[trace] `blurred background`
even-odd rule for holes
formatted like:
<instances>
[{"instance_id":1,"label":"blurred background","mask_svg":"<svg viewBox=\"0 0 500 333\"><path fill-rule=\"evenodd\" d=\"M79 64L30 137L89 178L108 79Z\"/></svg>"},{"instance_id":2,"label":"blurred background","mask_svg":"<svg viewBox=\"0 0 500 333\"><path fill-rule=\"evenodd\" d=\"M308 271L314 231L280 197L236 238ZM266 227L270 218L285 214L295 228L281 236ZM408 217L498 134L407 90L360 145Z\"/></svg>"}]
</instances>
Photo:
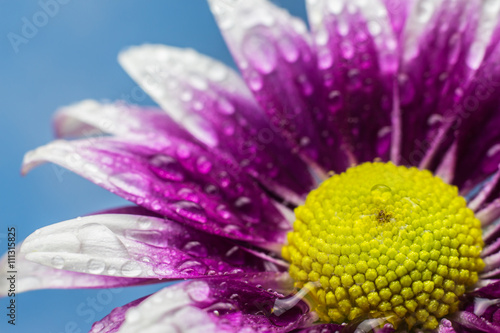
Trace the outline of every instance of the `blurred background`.
<instances>
[{"instance_id":1,"label":"blurred background","mask_svg":"<svg viewBox=\"0 0 500 333\"><path fill-rule=\"evenodd\" d=\"M20 166L24 153L53 139L51 121L53 112L61 106L89 98L100 100L123 100L145 105L154 104L121 69L116 60L118 52L128 46L146 43L159 43L182 47L190 47L235 67L205 0L170 1L152 0L148 1L48 0L14 1L0 0L0 113L2 117L0 121L1 156L0 161L0 255L6 252L7 226L17 226L17 240L21 241L36 229L54 223L104 209L123 205L125 201L70 172L52 165L45 165L36 169L25 177L20 176ZM15 328L8 324L6 314L7 298L0 299L0 332L80 333L88 331L94 321L101 319L114 308L162 288L164 284L154 286L119 289L112 292L97 290L53 290L33 291L17 295L17 318ZM273 2L288 9L292 14L305 18L304 0L282 0ZM33 30L25 28L36 19L40 26ZM97 306L91 307L92 299L101 299ZM55 1L59 4L58 8L46 6ZM44 11L52 15L43 15Z\"/></svg>"}]
</instances>

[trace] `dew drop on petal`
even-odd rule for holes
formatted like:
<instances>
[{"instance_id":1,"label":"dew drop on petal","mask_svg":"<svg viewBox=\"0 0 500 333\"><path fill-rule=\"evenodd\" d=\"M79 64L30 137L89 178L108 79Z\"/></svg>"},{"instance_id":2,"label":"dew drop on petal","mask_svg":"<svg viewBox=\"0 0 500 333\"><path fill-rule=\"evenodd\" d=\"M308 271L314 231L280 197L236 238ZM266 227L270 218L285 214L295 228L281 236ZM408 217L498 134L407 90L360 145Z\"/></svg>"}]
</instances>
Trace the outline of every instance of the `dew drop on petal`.
<instances>
[{"instance_id":1,"label":"dew drop on petal","mask_svg":"<svg viewBox=\"0 0 500 333\"><path fill-rule=\"evenodd\" d=\"M189 241L184 245L183 250L184 251L188 254L195 257L206 257L208 253L207 247L198 241Z\"/></svg>"},{"instance_id":2,"label":"dew drop on petal","mask_svg":"<svg viewBox=\"0 0 500 333\"><path fill-rule=\"evenodd\" d=\"M186 286L186 291L188 295L193 301L198 302L202 302L206 300L209 296L210 292L210 288L208 284L206 282L202 281L193 281Z\"/></svg>"},{"instance_id":3,"label":"dew drop on petal","mask_svg":"<svg viewBox=\"0 0 500 333\"><path fill-rule=\"evenodd\" d=\"M272 72L275 68L277 64L277 57L276 50L273 43L263 34L250 34L245 37L242 44L243 52L245 56L251 63L252 67L263 74L268 74Z\"/></svg>"},{"instance_id":4,"label":"dew drop on petal","mask_svg":"<svg viewBox=\"0 0 500 333\"><path fill-rule=\"evenodd\" d=\"M217 101L217 109L223 114L230 115L234 113L235 112L235 108L233 104L226 99L224 98L219 98Z\"/></svg>"},{"instance_id":5,"label":"dew drop on petal","mask_svg":"<svg viewBox=\"0 0 500 333\"><path fill-rule=\"evenodd\" d=\"M182 171L183 169L179 164L173 157L164 155L162 154L158 154L153 156L150 160L151 165L150 168L157 176L163 179L174 181L181 181L184 179L184 175Z\"/></svg>"},{"instance_id":6,"label":"dew drop on petal","mask_svg":"<svg viewBox=\"0 0 500 333\"><path fill-rule=\"evenodd\" d=\"M91 274L100 274L104 271L106 267L105 263L101 260L94 259L90 259L87 265L88 272Z\"/></svg>"},{"instance_id":7,"label":"dew drop on petal","mask_svg":"<svg viewBox=\"0 0 500 333\"><path fill-rule=\"evenodd\" d=\"M298 59L299 55L299 51L294 42L292 39L286 36L284 36L278 40L278 46L280 50L282 55L286 61L290 63L294 63Z\"/></svg>"},{"instance_id":8,"label":"dew drop on petal","mask_svg":"<svg viewBox=\"0 0 500 333\"><path fill-rule=\"evenodd\" d=\"M209 173L212 167L212 163L204 156L199 156L196 162L197 169L200 173L205 174Z\"/></svg>"},{"instance_id":9,"label":"dew drop on petal","mask_svg":"<svg viewBox=\"0 0 500 333\"><path fill-rule=\"evenodd\" d=\"M262 78L258 72L253 70L249 70L247 76L248 82L251 89L252 90L255 92L259 91L261 90L263 86L263 82Z\"/></svg>"},{"instance_id":10,"label":"dew drop on petal","mask_svg":"<svg viewBox=\"0 0 500 333\"><path fill-rule=\"evenodd\" d=\"M122 274L127 277L134 277L138 276L142 273L142 269L138 263L131 261L129 261L122 265L121 270Z\"/></svg>"},{"instance_id":11,"label":"dew drop on petal","mask_svg":"<svg viewBox=\"0 0 500 333\"><path fill-rule=\"evenodd\" d=\"M52 268L53 267L58 269L62 269L64 267L65 261L61 256L54 256L51 261Z\"/></svg>"},{"instance_id":12,"label":"dew drop on petal","mask_svg":"<svg viewBox=\"0 0 500 333\"><path fill-rule=\"evenodd\" d=\"M201 223L205 223L207 219L204 209L199 205L193 202L187 201L179 201L173 204L176 213L181 216L189 219L193 221Z\"/></svg>"},{"instance_id":13,"label":"dew drop on petal","mask_svg":"<svg viewBox=\"0 0 500 333\"><path fill-rule=\"evenodd\" d=\"M177 270L185 274L195 274L204 275L208 269L206 265L198 261L194 260L188 260L181 263L178 267L177 265Z\"/></svg>"}]
</instances>

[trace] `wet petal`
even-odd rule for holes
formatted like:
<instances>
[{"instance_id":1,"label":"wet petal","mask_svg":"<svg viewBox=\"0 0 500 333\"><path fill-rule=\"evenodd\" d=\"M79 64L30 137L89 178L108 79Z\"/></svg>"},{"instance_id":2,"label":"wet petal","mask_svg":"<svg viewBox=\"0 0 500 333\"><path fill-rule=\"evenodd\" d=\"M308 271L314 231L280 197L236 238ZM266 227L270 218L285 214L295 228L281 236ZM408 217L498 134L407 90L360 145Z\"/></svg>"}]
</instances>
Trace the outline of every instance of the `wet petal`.
<instances>
[{"instance_id":1,"label":"wet petal","mask_svg":"<svg viewBox=\"0 0 500 333\"><path fill-rule=\"evenodd\" d=\"M148 297L143 297L127 304L123 306L113 309L111 313L99 321L94 323L89 333L116 333L119 329L123 323L125 319L125 314L127 310L131 308L136 307Z\"/></svg>"},{"instance_id":2,"label":"wet petal","mask_svg":"<svg viewBox=\"0 0 500 333\"><path fill-rule=\"evenodd\" d=\"M16 292L20 293L32 290L45 289L70 289L93 288L111 288L154 283L159 281L157 279L137 278L131 278L95 275L75 272L51 267L40 264L27 260L24 255L17 250L16 263L17 272L18 271L16 283ZM7 271L7 254L0 261L2 269L0 272L0 288L1 286L0 297L5 296L9 290L7 277L10 275ZM53 257L53 266L59 266L61 263L61 257Z\"/></svg>"},{"instance_id":3,"label":"wet petal","mask_svg":"<svg viewBox=\"0 0 500 333\"><path fill-rule=\"evenodd\" d=\"M452 324L448 319L442 318L444 319L441 319L438 329L438 333L457 333Z\"/></svg>"},{"instance_id":4,"label":"wet petal","mask_svg":"<svg viewBox=\"0 0 500 333\"><path fill-rule=\"evenodd\" d=\"M218 62L193 51L158 45L145 45L129 49L120 55L120 62L130 75L178 122L183 125L195 136L209 147L228 154L247 172L273 191L297 202L315 185L304 162L297 156L292 153L276 129L268 123L265 116L248 91L244 84L234 71Z\"/></svg>"},{"instance_id":5,"label":"wet petal","mask_svg":"<svg viewBox=\"0 0 500 333\"><path fill-rule=\"evenodd\" d=\"M125 104L120 102L114 103L100 103L94 100L85 100L74 104L64 107L57 111L54 118L54 126L57 137L64 138L87 137L91 137L97 134L112 134L120 136L140 136L145 137L149 140L154 140L157 136L162 138L173 136L195 142L196 140L187 132L181 128L160 109L152 107L141 107Z\"/></svg>"},{"instance_id":6,"label":"wet petal","mask_svg":"<svg viewBox=\"0 0 500 333\"><path fill-rule=\"evenodd\" d=\"M400 146L400 158L396 161L408 165L419 165L429 168L435 168L434 158L443 153L438 148L445 139L439 137L438 130L445 122L448 111L460 97L462 88L467 84L469 75L473 72L467 61L468 54L473 51L470 46L476 39L484 37L478 28L478 22L482 19L479 1L462 0L453 2L449 1L431 1L422 0L415 1L415 5L407 21L402 37L401 61L398 80L399 99L401 119L401 141L394 143Z\"/></svg>"},{"instance_id":7,"label":"wet petal","mask_svg":"<svg viewBox=\"0 0 500 333\"><path fill-rule=\"evenodd\" d=\"M357 162L371 161L376 157L388 160L391 137L391 114L393 107L394 78L397 67L397 44L385 6L379 1L308 1L308 12L314 38L317 57L317 65L321 80L320 84L325 92L323 102L332 122L327 126L340 128L347 149L354 155Z\"/></svg>"},{"instance_id":8,"label":"wet petal","mask_svg":"<svg viewBox=\"0 0 500 333\"><path fill-rule=\"evenodd\" d=\"M207 234L169 220L155 217L123 214L105 214L88 216L51 225L38 230L25 240L21 249L28 260L51 267L83 273L119 277L157 279L171 279L194 278L219 275L238 274L271 270L277 271L278 267L253 255L241 247L225 239Z\"/></svg>"},{"instance_id":9,"label":"wet petal","mask_svg":"<svg viewBox=\"0 0 500 333\"><path fill-rule=\"evenodd\" d=\"M286 233L290 228L290 224L277 209L270 198L248 177L236 166L231 161L219 159L194 144L175 138L146 142L140 139L92 138L92 139L73 141L56 141L27 154L24 161L23 173L40 164L49 161L59 164L91 180L97 184L147 209L210 233L241 240L278 251L285 238Z\"/></svg>"},{"instance_id":10,"label":"wet petal","mask_svg":"<svg viewBox=\"0 0 500 333\"><path fill-rule=\"evenodd\" d=\"M453 320L461 325L467 329L476 330L482 332L492 333L496 333L500 331L500 326L497 321L497 323L493 323L488 321L483 318L478 316L473 313L465 311L461 311L453 315Z\"/></svg>"},{"instance_id":11,"label":"wet petal","mask_svg":"<svg viewBox=\"0 0 500 333\"><path fill-rule=\"evenodd\" d=\"M280 316L272 315L271 310L275 301L284 296L278 293L259 288L253 282L234 280L215 279L209 280L189 281L166 288L152 295L135 307L130 308L125 314L125 320L121 326L119 332L150 332L157 331L166 332L170 331L183 332L234 332L238 331L251 332L287 332L308 323L311 317L307 313L309 309L305 303L301 302ZM273 279L277 276L267 276L267 279Z\"/></svg>"},{"instance_id":12,"label":"wet petal","mask_svg":"<svg viewBox=\"0 0 500 333\"><path fill-rule=\"evenodd\" d=\"M326 94L323 90L317 67L316 57L310 45L310 41L305 24L301 20L292 17L285 11L264 0L239 1L230 4L222 0L211 0L210 4L223 35L247 83L257 100L268 116L274 128L284 136L292 147L308 160L317 164L326 170L343 171L350 163L342 148L343 144L337 127L330 126L334 120L327 114L328 110L324 102Z\"/></svg>"}]
</instances>

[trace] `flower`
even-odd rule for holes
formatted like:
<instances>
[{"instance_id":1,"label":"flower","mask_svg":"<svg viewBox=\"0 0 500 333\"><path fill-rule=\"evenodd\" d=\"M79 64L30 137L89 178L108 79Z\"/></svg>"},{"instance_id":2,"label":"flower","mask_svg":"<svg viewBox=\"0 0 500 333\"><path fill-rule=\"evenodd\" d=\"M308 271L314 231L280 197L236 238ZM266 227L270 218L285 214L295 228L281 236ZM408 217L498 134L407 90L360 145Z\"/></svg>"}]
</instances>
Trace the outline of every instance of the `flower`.
<instances>
[{"instance_id":1,"label":"flower","mask_svg":"<svg viewBox=\"0 0 500 333\"><path fill-rule=\"evenodd\" d=\"M498 104L500 79L498 5L492 1L307 1L312 32L299 20L264 0L239 1L211 0L211 6L244 79L228 68L193 51L148 44L124 51L118 59L128 73L158 102L162 109L86 101L61 109L54 119L58 140L26 154L23 173L46 161L58 163L137 205L61 222L36 231L24 241L18 261L24 273L18 283L20 291L44 288L93 288L137 285L169 280L187 280L116 309L92 327L92 332L226 331L261 332L318 332L351 331L438 330L442 332L496 332L500 331L499 284L500 225L494 221L500 216L500 115Z\"/></svg>"}]
</instances>

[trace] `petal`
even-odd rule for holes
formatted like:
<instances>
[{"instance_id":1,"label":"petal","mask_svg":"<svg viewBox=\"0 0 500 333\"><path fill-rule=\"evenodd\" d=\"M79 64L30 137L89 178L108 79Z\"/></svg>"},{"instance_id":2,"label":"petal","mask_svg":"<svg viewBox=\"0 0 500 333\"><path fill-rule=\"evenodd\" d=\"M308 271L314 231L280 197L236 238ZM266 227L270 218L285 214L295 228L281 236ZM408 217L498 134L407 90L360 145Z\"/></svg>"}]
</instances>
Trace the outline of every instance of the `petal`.
<instances>
[{"instance_id":1,"label":"petal","mask_svg":"<svg viewBox=\"0 0 500 333\"><path fill-rule=\"evenodd\" d=\"M487 226L500 217L500 199L496 199L487 206L481 210L477 213L476 212L476 217L481 221L483 226Z\"/></svg>"},{"instance_id":2,"label":"petal","mask_svg":"<svg viewBox=\"0 0 500 333\"><path fill-rule=\"evenodd\" d=\"M65 289L98 288L111 288L128 286L145 284L158 282L158 279L129 278L105 276L99 276L59 269L35 263L26 259L24 254L17 251L16 262L16 267L18 272L16 283L16 292L20 293L32 290L45 289ZM9 273L7 271L7 255L0 259L0 263L2 268L0 272L0 297L6 296L9 289L8 284ZM59 258L55 256L54 263L57 266Z\"/></svg>"},{"instance_id":3,"label":"petal","mask_svg":"<svg viewBox=\"0 0 500 333\"><path fill-rule=\"evenodd\" d=\"M497 323L492 323L478 316L473 313L465 311L460 311L452 316L454 321L458 323L464 327L468 329L476 330L482 332L492 333L496 333L500 331L500 325Z\"/></svg>"},{"instance_id":4,"label":"petal","mask_svg":"<svg viewBox=\"0 0 500 333\"><path fill-rule=\"evenodd\" d=\"M445 318L444 318L442 319L441 320L438 329L438 333L457 333L457 332L452 325L451 321Z\"/></svg>"},{"instance_id":5,"label":"petal","mask_svg":"<svg viewBox=\"0 0 500 333\"><path fill-rule=\"evenodd\" d=\"M21 249L28 260L51 267L83 273L119 277L155 279L172 279L195 278L219 275L238 274L271 270L278 271L276 266L253 255L228 240L201 232L175 222L157 217L121 214L89 215L88 216L51 225L38 230L25 240Z\"/></svg>"},{"instance_id":6,"label":"petal","mask_svg":"<svg viewBox=\"0 0 500 333\"><path fill-rule=\"evenodd\" d=\"M113 309L111 313L99 321L94 323L89 333L116 333L119 329L123 323L125 319L125 314L129 309L137 306L148 297L143 297L127 304L123 306Z\"/></svg>"},{"instance_id":7,"label":"petal","mask_svg":"<svg viewBox=\"0 0 500 333\"><path fill-rule=\"evenodd\" d=\"M129 309L125 315L125 320L121 326L119 332L198 332L288 332L309 322L310 318L307 305L302 301L279 317L270 312L275 301L283 296L278 293L264 290L247 281L217 279L184 282L164 289L152 295L135 307ZM266 276L272 279L276 276Z\"/></svg>"},{"instance_id":8,"label":"petal","mask_svg":"<svg viewBox=\"0 0 500 333\"><path fill-rule=\"evenodd\" d=\"M97 184L149 210L213 234L246 241L278 251L286 236L286 232L290 229L290 224L274 205L272 200L249 178L229 160L221 160L192 143L172 137L168 139L149 142L142 139L96 138L74 141L56 141L27 154L24 161L23 172L27 172L35 166L48 161L59 164L91 180Z\"/></svg>"},{"instance_id":9,"label":"petal","mask_svg":"<svg viewBox=\"0 0 500 333\"><path fill-rule=\"evenodd\" d=\"M494 280L483 280L479 282L480 286L474 290L471 294L472 296L476 296L486 298L500 298L500 280L496 279L492 279Z\"/></svg>"},{"instance_id":10,"label":"petal","mask_svg":"<svg viewBox=\"0 0 500 333\"><path fill-rule=\"evenodd\" d=\"M162 137L175 136L190 141L196 141L190 134L181 128L165 114L162 110L151 107L140 107L129 105L122 103L100 103L94 100L85 100L75 104L62 108L55 113L54 122L54 126L57 137L63 138L86 137L90 137L101 133L118 135L119 136L140 136L145 137L149 140L155 140L156 137Z\"/></svg>"},{"instance_id":11,"label":"petal","mask_svg":"<svg viewBox=\"0 0 500 333\"><path fill-rule=\"evenodd\" d=\"M470 46L475 39L481 11L479 1L461 0L457 1L416 1L414 8L407 20L401 40L405 42L401 47L401 60L399 72L399 107L401 115L401 141L396 143L400 146L401 157L397 162L409 165L419 165L430 168L436 167L433 161L439 151L438 147L444 139L438 139L438 130L444 121L445 114L453 105L459 96L461 88L466 84L468 76L472 71L467 62L467 56Z\"/></svg>"},{"instance_id":12,"label":"petal","mask_svg":"<svg viewBox=\"0 0 500 333\"><path fill-rule=\"evenodd\" d=\"M319 165L325 170L343 171L350 164L346 153L342 148L343 144L338 127L331 126L334 122L324 102L327 96L318 73L316 58L311 48L305 24L300 20L291 16L285 11L264 0L239 1L229 4L223 0L210 0L210 5L224 37L247 83L257 100L268 116L273 127L285 137L290 145L306 159Z\"/></svg>"},{"instance_id":13,"label":"petal","mask_svg":"<svg viewBox=\"0 0 500 333\"><path fill-rule=\"evenodd\" d=\"M195 136L212 149L216 149L233 157L244 170L261 182L267 187L288 199L293 199L297 202L297 196L302 197L314 186L314 182L304 162L297 156L292 154L289 148L276 130L271 126L239 77L229 68L218 62L193 51L158 45L144 45L128 49L119 56L120 62L125 69L174 119L185 126Z\"/></svg>"},{"instance_id":14,"label":"petal","mask_svg":"<svg viewBox=\"0 0 500 333\"><path fill-rule=\"evenodd\" d=\"M345 328L345 325L331 324L317 324L319 325L314 325L310 327L304 328L301 329L296 332L298 333L331 333L342 332L342 329Z\"/></svg>"},{"instance_id":15,"label":"petal","mask_svg":"<svg viewBox=\"0 0 500 333\"><path fill-rule=\"evenodd\" d=\"M393 107L394 78L397 67L397 44L385 6L379 1L333 1L322 0L308 2L308 11L315 42L315 52L317 53L319 74L322 79L321 86L324 91L324 109L333 120L329 127L339 127L348 150L354 154L357 162L371 161L376 158L388 159L391 139L391 114Z\"/></svg>"}]
</instances>

